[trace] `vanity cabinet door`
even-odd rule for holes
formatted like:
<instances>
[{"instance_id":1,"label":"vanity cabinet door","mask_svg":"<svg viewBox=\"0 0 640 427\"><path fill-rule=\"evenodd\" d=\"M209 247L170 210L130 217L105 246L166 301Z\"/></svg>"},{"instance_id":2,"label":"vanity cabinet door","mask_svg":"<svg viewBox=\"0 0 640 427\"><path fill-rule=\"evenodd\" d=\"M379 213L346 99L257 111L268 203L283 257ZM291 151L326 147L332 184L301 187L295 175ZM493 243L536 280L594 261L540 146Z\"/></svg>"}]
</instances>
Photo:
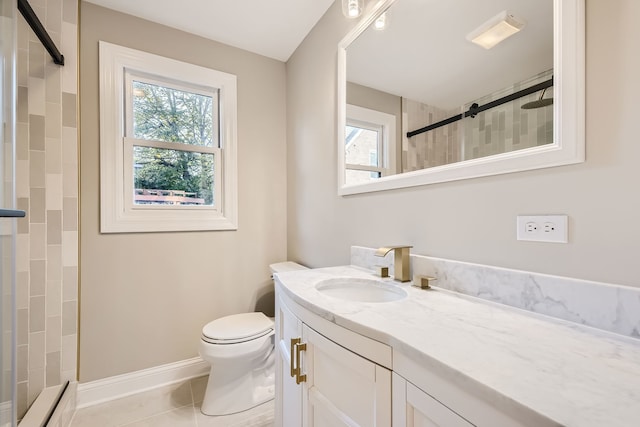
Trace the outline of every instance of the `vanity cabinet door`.
<instances>
[{"instance_id":1,"label":"vanity cabinet door","mask_svg":"<svg viewBox=\"0 0 640 427\"><path fill-rule=\"evenodd\" d=\"M302 423L302 388L291 374L292 361L291 356L291 338L302 338L302 322L282 302L280 298L276 298L276 369L275 426L280 427L300 427Z\"/></svg>"},{"instance_id":2,"label":"vanity cabinet door","mask_svg":"<svg viewBox=\"0 0 640 427\"><path fill-rule=\"evenodd\" d=\"M391 371L376 364L344 348L303 324L303 341L306 345L302 360L301 370L306 376L306 380L303 384L303 426L312 427L356 426L367 427L387 427L391 425Z\"/></svg>"},{"instance_id":3,"label":"vanity cabinet door","mask_svg":"<svg viewBox=\"0 0 640 427\"><path fill-rule=\"evenodd\" d=\"M393 375L393 427L473 427L473 425L420 389L395 373Z\"/></svg>"}]
</instances>

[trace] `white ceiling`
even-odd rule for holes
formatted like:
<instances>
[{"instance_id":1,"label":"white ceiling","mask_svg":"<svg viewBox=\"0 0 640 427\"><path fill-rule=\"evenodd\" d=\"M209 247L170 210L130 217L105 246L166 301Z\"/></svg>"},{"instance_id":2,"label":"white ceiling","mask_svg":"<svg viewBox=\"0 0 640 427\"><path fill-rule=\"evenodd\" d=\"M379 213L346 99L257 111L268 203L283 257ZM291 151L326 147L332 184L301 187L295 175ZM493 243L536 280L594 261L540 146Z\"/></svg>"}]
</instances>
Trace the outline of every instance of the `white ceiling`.
<instances>
[{"instance_id":1,"label":"white ceiling","mask_svg":"<svg viewBox=\"0 0 640 427\"><path fill-rule=\"evenodd\" d=\"M334 0L158 0L85 0L92 3L162 24L282 61L286 61L330 6Z\"/></svg>"}]
</instances>

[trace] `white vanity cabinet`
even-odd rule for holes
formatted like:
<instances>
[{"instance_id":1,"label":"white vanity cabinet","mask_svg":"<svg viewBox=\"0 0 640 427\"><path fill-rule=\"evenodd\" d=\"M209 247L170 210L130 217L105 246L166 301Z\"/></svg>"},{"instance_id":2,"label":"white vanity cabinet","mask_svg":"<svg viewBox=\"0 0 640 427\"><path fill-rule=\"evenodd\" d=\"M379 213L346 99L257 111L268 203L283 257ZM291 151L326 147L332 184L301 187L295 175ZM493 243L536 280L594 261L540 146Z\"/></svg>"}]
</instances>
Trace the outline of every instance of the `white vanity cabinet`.
<instances>
[{"instance_id":1,"label":"white vanity cabinet","mask_svg":"<svg viewBox=\"0 0 640 427\"><path fill-rule=\"evenodd\" d=\"M473 425L435 399L434 398L400 376L394 373L393 378L393 427L473 427Z\"/></svg>"},{"instance_id":2,"label":"white vanity cabinet","mask_svg":"<svg viewBox=\"0 0 640 427\"><path fill-rule=\"evenodd\" d=\"M277 345L276 386L276 426L285 427L365 426L369 427L387 427L391 425L391 371L345 348L314 329L300 319L279 296L276 303L276 341ZM331 324L328 328L339 328L339 341L349 340L348 334L353 334L355 342L363 338Z\"/></svg>"}]
</instances>

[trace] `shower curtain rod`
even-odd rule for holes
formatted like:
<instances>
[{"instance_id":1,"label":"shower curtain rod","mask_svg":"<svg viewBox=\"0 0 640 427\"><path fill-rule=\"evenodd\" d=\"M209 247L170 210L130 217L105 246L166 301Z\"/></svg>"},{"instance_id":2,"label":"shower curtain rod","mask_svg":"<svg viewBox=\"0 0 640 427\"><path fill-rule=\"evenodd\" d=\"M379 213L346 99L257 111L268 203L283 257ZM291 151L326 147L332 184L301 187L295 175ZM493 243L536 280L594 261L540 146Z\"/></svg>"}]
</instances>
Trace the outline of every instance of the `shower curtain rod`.
<instances>
[{"instance_id":1,"label":"shower curtain rod","mask_svg":"<svg viewBox=\"0 0 640 427\"><path fill-rule=\"evenodd\" d=\"M547 88L553 86L553 76L552 78L525 89L515 92L511 94L495 100L481 106L476 103L472 104L469 109L465 112L413 131L407 132L407 137L410 138L416 135L430 131L435 129L455 122L469 116L474 117L479 113L514 100Z\"/></svg>"},{"instance_id":2,"label":"shower curtain rod","mask_svg":"<svg viewBox=\"0 0 640 427\"><path fill-rule=\"evenodd\" d=\"M43 45L53 59L54 63L60 65L64 66L64 57L60 52L33 10L27 0L18 0L18 9Z\"/></svg>"}]
</instances>

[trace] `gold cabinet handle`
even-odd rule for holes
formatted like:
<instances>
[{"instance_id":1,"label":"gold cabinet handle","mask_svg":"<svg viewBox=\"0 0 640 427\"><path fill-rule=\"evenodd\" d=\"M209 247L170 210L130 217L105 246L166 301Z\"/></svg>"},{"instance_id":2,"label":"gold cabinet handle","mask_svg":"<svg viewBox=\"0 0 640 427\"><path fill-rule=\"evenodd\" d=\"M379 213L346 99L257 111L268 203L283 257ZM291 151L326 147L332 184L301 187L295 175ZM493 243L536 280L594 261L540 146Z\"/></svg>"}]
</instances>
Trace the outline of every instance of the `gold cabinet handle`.
<instances>
[{"instance_id":1,"label":"gold cabinet handle","mask_svg":"<svg viewBox=\"0 0 640 427\"><path fill-rule=\"evenodd\" d=\"M306 374L301 374L301 365L300 360L301 356L300 356L302 351L306 351L306 343L302 343L298 342L295 346L296 354L296 384L299 384L306 381Z\"/></svg>"},{"instance_id":2,"label":"gold cabinet handle","mask_svg":"<svg viewBox=\"0 0 640 427\"><path fill-rule=\"evenodd\" d=\"M297 371L294 365L294 353L296 345L301 342L301 338L292 338L290 344L290 376L293 377L297 375Z\"/></svg>"}]
</instances>

